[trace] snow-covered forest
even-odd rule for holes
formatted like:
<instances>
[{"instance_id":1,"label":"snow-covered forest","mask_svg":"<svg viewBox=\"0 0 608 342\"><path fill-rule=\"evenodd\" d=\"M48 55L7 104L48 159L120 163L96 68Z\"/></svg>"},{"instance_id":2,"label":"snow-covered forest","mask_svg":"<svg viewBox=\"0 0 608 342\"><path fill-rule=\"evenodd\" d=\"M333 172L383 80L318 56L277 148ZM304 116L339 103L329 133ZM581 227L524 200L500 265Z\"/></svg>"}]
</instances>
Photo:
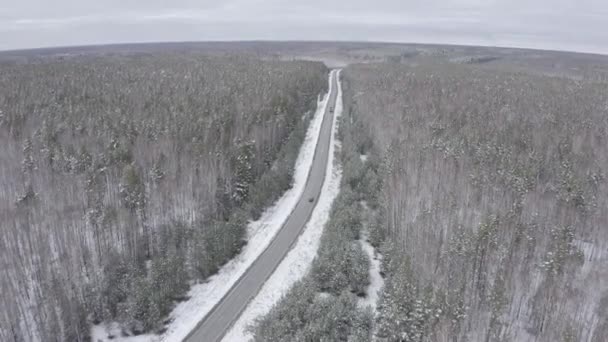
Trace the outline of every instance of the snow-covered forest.
<instances>
[{"instance_id":1,"label":"snow-covered forest","mask_svg":"<svg viewBox=\"0 0 608 342\"><path fill-rule=\"evenodd\" d=\"M0 253L0 341L86 341L90 325L102 321L118 321L131 333L162 330L164 317L186 293L191 283L204 280L239 251L245 242L245 226L291 186L293 166L319 95L327 91L327 69L322 63L266 61L244 57L214 57L183 52L133 55L84 56L0 64Z\"/></svg>"},{"instance_id":2,"label":"snow-covered forest","mask_svg":"<svg viewBox=\"0 0 608 342\"><path fill-rule=\"evenodd\" d=\"M350 115L360 122L370 141L369 159L378 158L380 224L371 226L373 241L383 252L383 271L386 283L380 299L374 329L378 341L604 341L608 333L608 229L608 191L606 180L608 165L608 84L597 79L553 77L519 71L512 72L486 67L445 63L411 66L395 63L350 66L343 71L345 98Z\"/></svg>"},{"instance_id":3,"label":"snow-covered forest","mask_svg":"<svg viewBox=\"0 0 608 342\"><path fill-rule=\"evenodd\" d=\"M341 190L323 234L319 251L309 273L267 314L251 327L256 341L566 341L604 341L608 333L608 252L606 171L608 167L608 84L596 78L571 79L471 65L423 63L414 67L396 63L351 65L342 71L345 107L341 127L343 180ZM368 295L370 260L355 243L366 227L369 241L382 256L381 272L385 280L375 310L356 304Z\"/></svg>"},{"instance_id":4,"label":"snow-covered forest","mask_svg":"<svg viewBox=\"0 0 608 342\"><path fill-rule=\"evenodd\" d=\"M324 217L305 258L295 254L299 275L279 292L285 296L266 306L246 335L258 341L570 341L603 342L608 334L608 201L608 83L603 62L584 55L571 59L551 54L498 51L500 59L451 58L458 48L424 48L413 54L396 45L369 58L357 58L377 48L365 45L335 52L351 64L340 73L342 102L334 104L338 129L335 159L338 172L329 204L308 225ZM264 247L254 236L245 249L250 224L267 225L264 214L292 186L296 162L302 144L307 147L304 159L312 162L316 140L307 138L307 128L321 127L313 112L324 113L329 97L317 102L328 90L328 68L321 62L289 61L296 53L292 44L259 58L263 44L247 56L238 50L212 53L185 49L55 55L0 60L0 341L89 341L90 327L112 327L103 334L166 336L182 316L200 308L189 290L207 286L252 246ZM289 213L284 203L269 229L257 234L271 239ZM293 205L305 185L303 173L288 197ZM316 59L334 61L323 45ZM178 305L191 304L178 315L170 313Z\"/></svg>"}]
</instances>

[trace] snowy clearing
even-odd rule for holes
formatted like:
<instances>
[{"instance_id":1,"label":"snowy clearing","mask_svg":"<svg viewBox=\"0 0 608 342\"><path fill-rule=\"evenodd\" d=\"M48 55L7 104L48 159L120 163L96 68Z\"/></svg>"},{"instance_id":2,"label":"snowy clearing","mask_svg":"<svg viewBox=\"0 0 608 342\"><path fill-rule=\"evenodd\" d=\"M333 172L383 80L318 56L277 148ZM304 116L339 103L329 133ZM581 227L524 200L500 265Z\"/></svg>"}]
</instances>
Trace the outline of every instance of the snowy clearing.
<instances>
[{"instance_id":1,"label":"snowy clearing","mask_svg":"<svg viewBox=\"0 0 608 342\"><path fill-rule=\"evenodd\" d=\"M217 274L210 277L205 283L193 285L188 293L189 300L178 303L170 315L171 323L168 324L166 332L160 336L152 335L121 337L115 323L103 323L92 328L92 342L133 342L182 341L188 334L222 298L239 278L268 246L285 221L290 215L302 195L312 164L315 150L319 137L322 123L332 88L331 77L328 77L329 91L317 105L317 109L311 121L295 164L294 183L291 189L285 192L281 198L271 207L265 211L259 220L249 223L247 230L248 237L247 243L240 254L223 266ZM113 334L115 338L110 338L107 334Z\"/></svg>"},{"instance_id":2,"label":"snowy clearing","mask_svg":"<svg viewBox=\"0 0 608 342\"><path fill-rule=\"evenodd\" d=\"M252 335L246 330L256 318L265 314L281 299L294 283L304 277L308 271L317 252L324 226L329 219L332 204L339 192L342 172L334 153L340 148L340 142L336 140L338 118L341 114L343 108L341 84L338 83L338 90L332 133L327 170L321 194L311 216L311 220L307 223L302 234L298 239L295 245L265 284L258 294L249 304L243 313L222 341L227 342L240 342L252 340Z\"/></svg>"},{"instance_id":3,"label":"snowy clearing","mask_svg":"<svg viewBox=\"0 0 608 342\"><path fill-rule=\"evenodd\" d=\"M369 242L369 232L367 228L367 224L365 224L361 232L361 238L359 241L363 250L367 255L370 261L369 277L370 283L367 288L365 297L360 298L358 303L361 308L370 307L376 314L376 308L382 287L384 286L384 279L381 274L382 255L378 252L375 249ZM371 210L368 206L366 201L361 201L361 205L368 218ZM369 223L369 218L365 221Z\"/></svg>"},{"instance_id":4,"label":"snowy clearing","mask_svg":"<svg viewBox=\"0 0 608 342\"><path fill-rule=\"evenodd\" d=\"M361 238L359 241L364 252L368 255L370 262L369 277L370 275L370 283L367 288L366 292L366 296L359 299L359 305L362 307L370 306L375 312L377 303L379 298L380 292L384 284L384 280L380 273L382 259L382 255L376 252L374 247L368 242L368 232L366 229L361 232Z\"/></svg>"}]
</instances>

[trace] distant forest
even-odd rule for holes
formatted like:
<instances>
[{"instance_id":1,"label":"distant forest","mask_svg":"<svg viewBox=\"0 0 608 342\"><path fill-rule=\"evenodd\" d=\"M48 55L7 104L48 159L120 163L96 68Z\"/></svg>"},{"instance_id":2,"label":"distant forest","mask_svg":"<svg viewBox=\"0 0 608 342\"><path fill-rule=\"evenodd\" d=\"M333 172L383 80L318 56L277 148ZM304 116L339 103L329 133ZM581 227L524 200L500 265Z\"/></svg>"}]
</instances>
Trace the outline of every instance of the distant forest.
<instances>
[{"instance_id":1,"label":"distant forest","mask_svg":"<svg viewBox=\"0 0 608 342\"><path fill-rule=\"evenodd\" d=\"M311 115L321 94L327 91L327 69L322 63L266 61L244 57L215 57L189 53L160 53L153 55L123 56L86 56L21 63L0 63L0 252L0 341L87 341L90 324L108 320L121 322L126 333L163 330L163 321L176 301L184 298L190 285L215 273L219 267L235 255L246 242L246 225L291 186L293 167Z\"/></svg>"}]
</instances>

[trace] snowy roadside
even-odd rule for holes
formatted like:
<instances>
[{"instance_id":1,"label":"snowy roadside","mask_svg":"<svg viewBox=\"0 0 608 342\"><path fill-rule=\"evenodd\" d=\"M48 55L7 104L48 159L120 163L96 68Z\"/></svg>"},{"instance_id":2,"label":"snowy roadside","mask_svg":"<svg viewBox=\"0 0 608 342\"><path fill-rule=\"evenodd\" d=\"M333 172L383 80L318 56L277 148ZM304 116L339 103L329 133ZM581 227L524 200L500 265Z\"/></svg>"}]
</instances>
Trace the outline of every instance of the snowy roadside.
<instances>
[{"instance_id":1,"label":"snowy roadside","mask_svg":"<svg viewBox=\"0 0 608 342\"><path fill-rule=\"evenodd\" d=\"M308 271L317 252L324 226L329 219L332 204L339 192L342 172L335 157L335 151L340 148L340 142L336 140L338 119L342 112L343 106L341 85L338 81L338 91L330 145L328 164L321 194L311 216L311 220L307 223L302 234L298 238L297 242L264 285L258 294L249 304L245 310L222 341L227 342L242 342L250 340L252 336L246 329L256 318L268 313L273 306L284 296L294 283L305 276Z\"/></svg>"},{"instance_id":2,"label":"snowy roadside","mask_svg":"<svg viewBox=\"0 0 608 342\"><path fill-rule=\"evenodd\" d=\"M331 74L328 79L329 91L317 105L317 109L310 123L295 164L294 181L292 188L285 192L282 197L263 213L259 220L249 223L247 228L248 240L241 253L222 267L216 275L210 277L205 283L193 285L188 294L189 299L180 303L174 308L169 317L171 321L162 335L145 335L130 337L120 337L118 325L114 323L107 325L103 323L92 328L92 342L131 342L182 341L187 335L223 297L270 243L301 197L310 171L324 116L332 89ZM111 334L115 337L111 338L107 334Z\"/></svg>"}]
</instances>

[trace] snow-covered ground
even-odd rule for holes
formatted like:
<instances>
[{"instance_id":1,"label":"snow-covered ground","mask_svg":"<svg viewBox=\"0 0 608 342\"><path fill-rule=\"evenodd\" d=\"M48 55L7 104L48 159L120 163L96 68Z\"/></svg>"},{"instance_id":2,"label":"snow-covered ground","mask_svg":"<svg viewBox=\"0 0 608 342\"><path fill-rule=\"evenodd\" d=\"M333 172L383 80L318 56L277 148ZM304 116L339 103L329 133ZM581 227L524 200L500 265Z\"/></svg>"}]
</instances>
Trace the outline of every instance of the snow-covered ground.
<instances>
[{"instance_id":1,"label":"snow-covered ground","mask_svg":"<svg viewBox=\"0 0 608 342\"><path fill-rule=\"evenodd\" d=\"M331 91L332 84L330 76L329 81L329 91L317 105L317 109L308 129L295 164L294 184L275 204L264 212L260 219L248 225L248 241L242 252L220 269L217 274L209 278L206 283L193 285L188 294L189 299L178 304L170 314L171 322L163 335L145 335L134 337L120 337L116 323L104 324L92 327L92 342L131 342L182 341L187 335L205 316L267 247L292 211L300 198L305 186L312 163L324 116ZM115 338L111 339L107 334L114 334Z\"/></svg>"},{"instance_id":2,"label":"snow-covered ground","mask_svg":"<svg viewBox=\"0 0 608 342\"><path fill-rule=\"evenodd\" d=\"M366 296L359 299L359 307L371 307L374 313L376 312L376 308L380 294L380 292L384 285L384 279L381 274L382 255L369 243L369 231L368 229L369 219L366 219L364 226L361 232L361 237L359 241L363 250L367 255L370 261L369 277L370 283L366 290ZM371 209L368 206L366 201L361 201L361 206L362 206L366 216L369 218Z\"/></svg>"},{"instance_id":3,"label":"snow-covered ground","mask_svg":"<svg viewBox=\"0 0 608 342\"><path fill-rule=\"evenodd\" d=\"M119 324L115 322L103 324L93 326L91 332L92 342L97 342L116 341L121 342L125 341L132 342L146 342L159 341L160 337L156 335L147 334L135 336L123 337L121 335L121 329Z\"/></svg>"},{"instance_id":4,"label":"snow-covered ground","mask_svg":"<svg viewBox=\"0 0 608 342\"><path fill-rule=\"evenodd\" d=\"M359 299L359 306L364 307L369 306L375 311L381 290L384 284L384 280L380 273L382 259L382 255L376 252L374 247L368 241L368 230L363 230L361 234L361 238L359 241L364 252L368 255L370 262L370 267L369 271L370 283L366 291L366 296Z\"/></svg>"},{"instance_id":5,"label":"snow-covered ground","mask_svg":"<svg viewBox=\"0 0 608 342\"><path fill-rule=\"evenodd\" d=\"M246 330L256 318L268 313L273 306L281 299L294 283L305 276L317 252L324 225L328 222L332 203L338 195L342 173L334 154L336 150L340 148L340 142L336 140L337 126L337 121L342 112L343 106L341 85L338 84L338 95L333 122L333 126L327 170L321 194L311 216L311 220L307 223L302 234L298 239L295 245L261 289L257 296L252 300L243 313L224 338L222 342L244 342L250 340L253 336Z\"/></svg>"}]
</instances>

